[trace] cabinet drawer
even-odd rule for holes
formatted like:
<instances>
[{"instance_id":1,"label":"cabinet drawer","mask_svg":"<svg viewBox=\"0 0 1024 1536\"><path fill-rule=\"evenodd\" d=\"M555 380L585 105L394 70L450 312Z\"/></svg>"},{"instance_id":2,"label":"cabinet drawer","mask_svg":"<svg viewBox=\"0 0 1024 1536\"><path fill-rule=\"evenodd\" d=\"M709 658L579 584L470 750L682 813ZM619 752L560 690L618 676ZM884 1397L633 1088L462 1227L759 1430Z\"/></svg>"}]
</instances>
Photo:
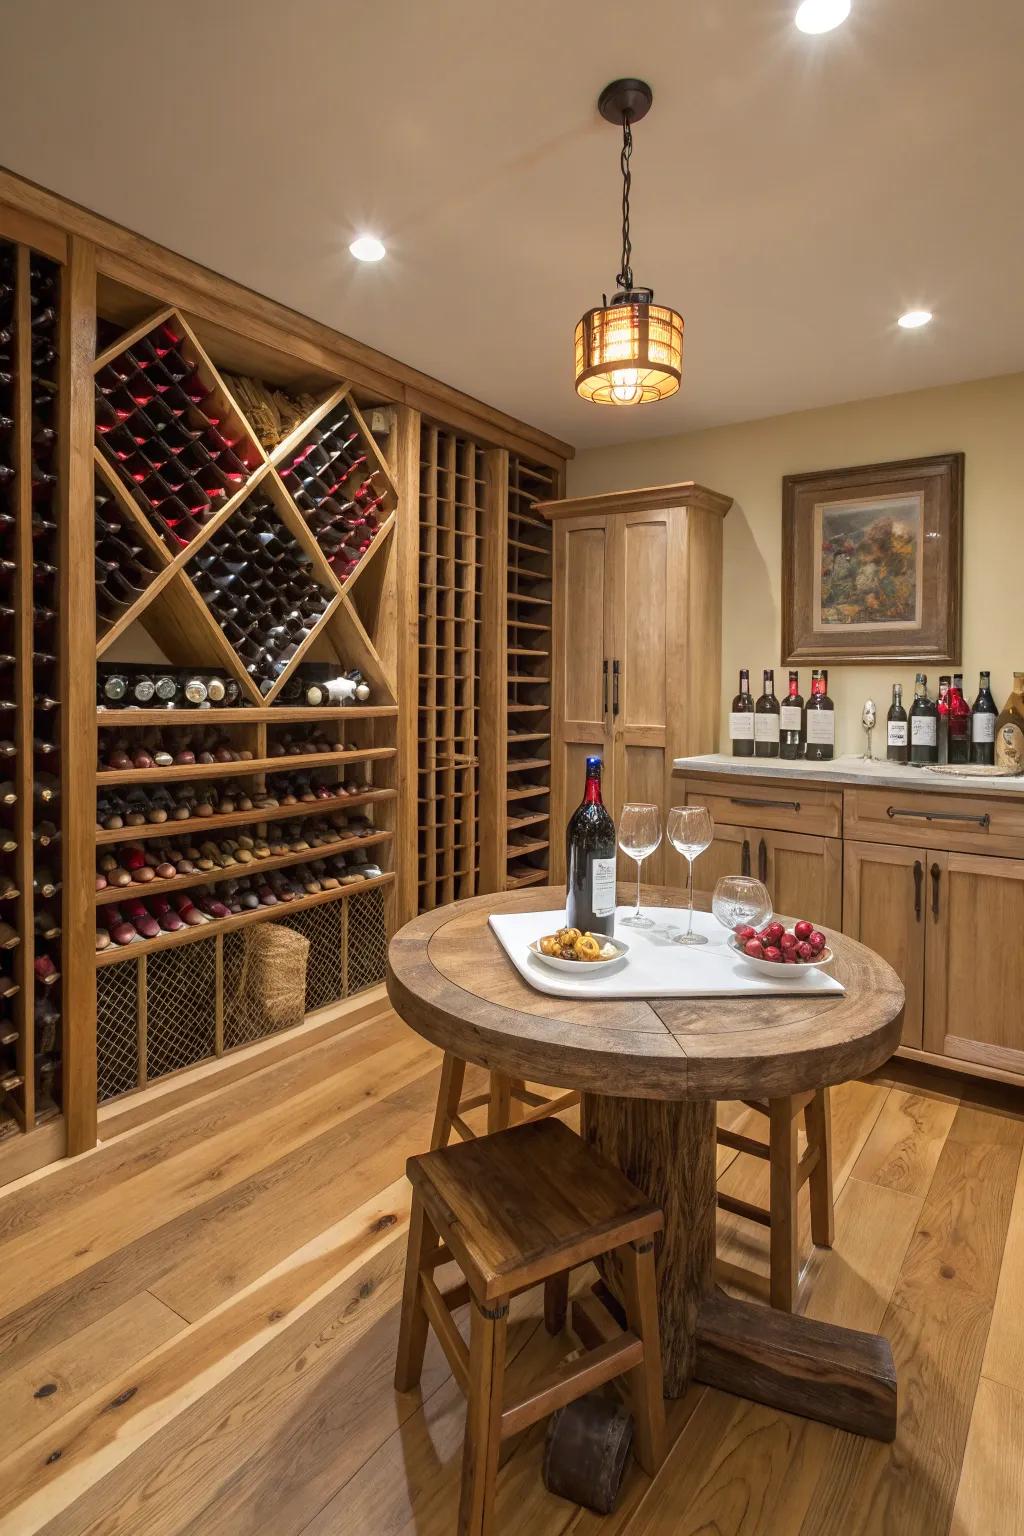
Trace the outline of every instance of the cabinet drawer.
<instances>
[{"instance_id":1,"label":"cabinet drawer","mask_svg":"<svg viewBox=\"0 0 1024 1536\"><path fill-rule=\"evenodd\" d=\"M761 782L745 779L714 781L690 778L685 782L685 803L707 805L716 823L724 825L739 825L766 830L789 831L832 837L840 837L842 828L842 791L795 784Z\"/></svg>"},{"instance_id":2,"label":"cabinet drawer","mask_svg":"<svg viewBox=\"0 0 1024 1536\"><path fill-rule=\"evenodd\" d=\"M1024 856L1024 796L986 798L937 792L846 788L844 800L844 832L845 838L946 850L1014 856Z\"/></svg>"}]
</instances>

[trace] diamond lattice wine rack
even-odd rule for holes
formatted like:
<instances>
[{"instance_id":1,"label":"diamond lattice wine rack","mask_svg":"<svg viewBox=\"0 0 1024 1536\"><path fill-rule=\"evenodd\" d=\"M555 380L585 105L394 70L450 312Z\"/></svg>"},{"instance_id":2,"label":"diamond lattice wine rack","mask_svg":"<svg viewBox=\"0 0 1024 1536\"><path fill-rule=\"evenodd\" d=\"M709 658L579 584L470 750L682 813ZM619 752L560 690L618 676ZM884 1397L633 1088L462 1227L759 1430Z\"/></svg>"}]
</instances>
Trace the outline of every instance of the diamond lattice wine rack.
<instances>
[{"instance_id":1,"label":"diamond lattice wine rack","mask_svg":"<svg viewBox=\"0 0 1024 1536\"><path fill-rule=\"evenodd\" d=\"M105 341L95 363L97 654L103 664L138 662L226 674L240 691L233 708L100 708L97 827L97 935L99 1095L106 1099L295 1022L295 988L287 1014L266 1005L251 984L268 962L250 943L256 922L278 920L285 964L305 946L306 1008L323 1005L383 979L396 798L396 693L385 590L398 498L389 463L346 383L169 308L143 314L138 295L108 307ZM296 703L288 684L307 661L361 672L370 689L369 703L327 708ZM202 1039L195 1034L198 997L204 998Z\"/></svg>"}]
</instances>

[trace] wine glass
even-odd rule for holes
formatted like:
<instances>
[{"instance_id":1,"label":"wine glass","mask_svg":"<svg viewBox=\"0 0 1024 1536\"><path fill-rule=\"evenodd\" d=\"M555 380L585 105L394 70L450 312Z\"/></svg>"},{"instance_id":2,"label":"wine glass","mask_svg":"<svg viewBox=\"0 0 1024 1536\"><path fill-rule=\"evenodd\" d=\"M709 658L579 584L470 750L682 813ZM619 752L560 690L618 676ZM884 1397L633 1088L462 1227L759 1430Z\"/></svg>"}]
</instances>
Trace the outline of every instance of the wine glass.
<instances>
[{"instance_id":1,"label":"wine glass","mask_svg":"<svg viewBox=\"0 0 1024 1536\"><path fill-rule=\"evenodd\" d=\"M687 932L676 937L674 942L689 945L705 944L707 940L705 935L693 932L693 861L712 843L714 832L713 818L706 806L673 807L670 811L667 826L668 836L676 850L686 858L688 863L689 917Z\"/></svg>"},{"instance_id":2,"label":"wine glass","mask_svg":"<svg viewBox=\"0 0 1024 1536\"><path fill-rule=\"evenodd\" d=\"M747 926L760 930L771 918L773 913L771 897L766 886L758 880L745 875L731 875L720 878L716 884L712 900L712 911L717 920L733 934L739 926Z\"/></svg>"},{"instance_id":3,"label":"wine glass","mask_svg":"<svg viewBox=\"0 0 1024 1536\"><path fill-rule=\"evenodd\" d=\"M637 885L636 906L633 914L621 920L623 925L640 929L647 929L654 926L653 920L640 912L641 871L643 862L661 844L662 834L660 811L656 804L632 803L623 806L618 824L618 845L621 852L637 862Z\"/></svg>"}]
</instances>

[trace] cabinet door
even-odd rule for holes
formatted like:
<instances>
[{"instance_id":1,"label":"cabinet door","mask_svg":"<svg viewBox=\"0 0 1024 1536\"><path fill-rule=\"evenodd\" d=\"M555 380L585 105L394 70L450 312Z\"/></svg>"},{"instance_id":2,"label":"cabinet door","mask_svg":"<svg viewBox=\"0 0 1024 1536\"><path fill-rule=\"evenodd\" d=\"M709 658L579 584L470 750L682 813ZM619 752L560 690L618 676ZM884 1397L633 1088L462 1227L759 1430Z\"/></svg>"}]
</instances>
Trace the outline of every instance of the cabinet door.
<instances>
[{"instance_id":1,"label":"cabinet door","mask_svg":"<svg viewBox=\"0 0 1024 1536\"><path fill-rule=\"evenodd\" d=\"M924 1046L927 1050L987 1067L1024 1075L1024 898L1024 860L949 853L928 855Z\"/></svg>"},{"instance_id":2,"label":"cabinet door","mask_svg":"<svg viewBox=\"0 0 1024 1536\"><path fill-rule=\"evenodd\" d=\"M603 516L566 519L556 523L554 536L553 667L554 722L552 726L552 817L550 830L552 879L565 879L564 828L570 812L582 799L585 758L592 754L604 760L604 798L610 809L613 803L612 764L610 645L613 518Z\"/></svg>"},{"instance_id":3,"label":"cabinet door","mask_svg":"<svg viewBox=\"0 0 1024 1536\"><path fill-rule=\"evenodd\" d=\"M694 862L694 880L695 892L704 894L707 899L702 905L709 907L711 897L718 879L727 875L752 874L752 839L758 835L742 827L716 826L713 842ZM687 861L667 844L667 866L665 884L675 888L686 889Z\"/></svg>"},{"instance_id":4,"label":"cabinet door","mask_svg":"<svg viewBox=\"0 0 1024 1536\"><path fill-rule=\"evenodd\" d=\"M659 805L664 823L670 805L672 762L669 752L669 718L672 689L680 686L679 667L684 647L681 636L685 602L681 581L684 562L676 546L682 513L675 509L656 508L649 511L620 514L615 520L613 552L615 595L611 636L614 814L616 818L626 802L649 802ZM644 864L645 879L655 884L664 882L677 855L665 842Z\"/></svg>"},{"instance_id":5,"label":"cabinet door","mask_svg":"<svg viewBox=\"0 0 1024 1536\"><path fill-rule=\"evenodd\" d=\"M768 886L775 911L795 919L805 918L835 929L840 929L842 910L842 843L837 839L802 834L750 830L753 871Z\"/></svg>"},{"instance_id":6,"label":"cabinet door","mask_svg":"<svg viewBox=\"0 0 1024 1536\"><path fill-rule=\"evenodd\" d=\"M900 976L906 990L902 1042L906 1046L922 1048L924 976L927 850L851 841L844 845L843 931L883 956Z\"/></svg>"}]
</instances>

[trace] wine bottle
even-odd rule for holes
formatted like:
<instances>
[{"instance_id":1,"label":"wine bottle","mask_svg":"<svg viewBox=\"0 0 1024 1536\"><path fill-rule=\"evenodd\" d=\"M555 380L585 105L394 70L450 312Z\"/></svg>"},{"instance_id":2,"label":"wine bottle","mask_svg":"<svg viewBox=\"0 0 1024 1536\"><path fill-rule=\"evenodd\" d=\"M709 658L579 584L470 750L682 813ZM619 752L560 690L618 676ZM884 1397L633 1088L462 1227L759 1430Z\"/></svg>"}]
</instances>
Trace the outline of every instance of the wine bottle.
<instances>
[{"instance_id":1,"label":"wine bottle","mask_svg":"<svg viewBox=\"0 0 1024 1536\"><path fill-rule=\"evenodd\" d=\"M973 706L971 718L971 761L976 764L993 765L995 758L995 735L998 711L991 692L989 671L981 671L979 675L979 690Z\"/></svg>"},{"instance_id":2,"label":"wine bottle","mask_svg":"<svg viewBox=\"0 0 1024 1536\"><path fill-rule=\"evenodd\" d=\"M887 761L905 765L908 761L908 727L907 712L903 706L901 683L893 684L892 702L887 717Z\"/></svg>"},{"instance_id":3,"label":"wine bottle","mask_svg":"<svg viewBox=\"0 0 1024 1536\"><path fill-rule=\"evenodd\" d=\"M61 929L59 922L53 913L44 908L38 908L35 913L34 924L35 932L39 937L52 941L60 937Z\"/></svg>"},{"instance_id":4,"label":"wine bottle","mask_svg":"<svg viewBox=\"0 0 1024 1536\"><path fill-rule=\"evenodd\" d=\"M748 758L755 756L754 721L754 701L749 689L749 672L742 668L739 675L739 691L733 700L730 715L730 735L733 756Z\"/></svg>"},{"instance_id":5,"label":"wine bottle","mask_svg":"<svg viewBox=\"0 0 1024 1536\"><path fill-rule=\"evenodd\" d=\"M583 800L571 816L566 833L567 881L566 913L568 926L610 937L614 931L616 888L616 842L614 822L601 801L601 758L594 756L586 758L586 780Z\"/></svg>"},{"instance_id":6,"label":"wine bottle","mask_svg":"<svg viewBox=\"0 0 1024 1536\"><path fill-rule=\"evenodd\" d=\"M938 714L935 702L929 698L927 691L927 675L918 672L915 679L915 697L909 712L910 738L910 763L918 765L934 764L937 760L937 728Z\"/></svg>"},{"instance_id":7,"label":"wine bottle","mask_svg":"<svg viewBox=\"0 0 1024 1536\"><path fill-rule=\"evenodd\" d=\"M780 715L780 757L787 760L797 760L804 756L805 743L804 702L799 692L799 673L792 669L789 673L789 687L787 697L781 702Z\"/></svg>"},{"instance_id":8,"label":"wine bottle","mask_svg":"<svg viewBox=\"0 0 1024 1536\"><path fill-rule=\"evenodd\" d=\"M940 764L947 764L949 760L949 704L948 697L951 685L951 675L940 675L938 696L936 702L936 761Z\"/></svg>"},{"instance_id":9,"label":"wine bottle","mask_svg":"<svg viewBox=\"0 0 1024 1536\"><path fill-rule=\"evenodd\" d=\"M780 707L774 692L774 673L772 669L765 669L763 675L763 692L756 702L754 723L755 733L755 756L763 758L774 758L779 756L780 746Z\"/></svg>"},{"instance_id":10,"label":"wine bottle","mask_svg":"<svg viewBox=\"0 0 1024 1536\"><path fill-rule=\"evenodd\" d=\"M949 712L948 732L949 736L949 748L948 759L951 764L967 764L970 760L971 732L971 707L963 695L963 674L954 674L952 684L948 698Z\"/></svg>"},{"instance_id":11,"label":"wine bottle","mask_svg":"<svg viewBox=\"0 0 1024 1536\"><path fill-rule=\"evenodd\" d=\"M997 719L995 737L995 762L997 766L1019 773L1024 772L1024 672L1015 672L1012 691Z\"/></svg>"},{"instance_id":12,"label":"wine bottle","mask_svg":"<svg viewBox=\"0 0 1024 1536\"><path fill-rule=\"evenodd\" d=\"M40 866L36 866L33 875L33 889L36 895L45 899L50 899L61 890L61 881L48 870Z\"/></svg>"},{"instance_id":13,"label":"wine bottle","mask_svg":"<svg viewBox=\"0 0 1024 1536\"><path fill-rule=\"evenodd\" d=\"M806 758L811 761L828 761L834 758L835 730L834 705L827 692L827 672L823 669L815 669L812 673L812 690L806 706Z\"/></svg>"}]
</instances>

